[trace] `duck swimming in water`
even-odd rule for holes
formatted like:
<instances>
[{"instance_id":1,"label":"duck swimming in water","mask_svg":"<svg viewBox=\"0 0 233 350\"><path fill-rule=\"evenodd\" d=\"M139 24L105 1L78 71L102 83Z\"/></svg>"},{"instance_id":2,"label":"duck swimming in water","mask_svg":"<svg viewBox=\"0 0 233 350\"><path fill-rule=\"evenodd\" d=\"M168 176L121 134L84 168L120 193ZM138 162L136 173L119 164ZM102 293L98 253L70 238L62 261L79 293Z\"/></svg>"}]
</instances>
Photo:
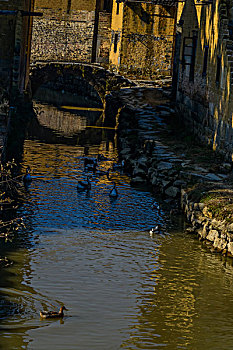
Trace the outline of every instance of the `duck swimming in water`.
<instances>
[{"instance_id":1,"label":"duck swimming in water","mask_svg":"<svg viewBox=\"0 0 233 350\"><path fill-rule=\"evenodd\" d=\"M97 159L95 158L90 158L86 157L85 159L84 157L84 169L88 170L92 170L95 171L97 166Z\"/></svg>"},{"instance_id":2,"label":"duck swimming in water","mask_svg":"<svg viewBox=\"0 0 233 350\"><path fill-rule=\"evenodd\" d=\"M154 234L158 234L161 233L161 225L159 224L157 225L150 230L149 233L152 238Z\"/></svg>"},{"instance_id":3,"label":"duck swimming in water","mask_svg":"<svg viewBox=\"0 0 233 350\"><path fill-rule=\"evenodd\" d=\"M23 181L25 185L29 185L32 181L32 177L30 173L31 171L30 167L28 166L26 169L26 173L23 177Z\"/></svg>"},{"instance_id":4,"label":"duck swimming in water","mask_svg":"<svg viewBox=\"0 0 233 350\"><path fill-rule=\"evenodd\" d=\"M45 319L52 318L63 318L64 316L64 312L62 311L67 310L65 306L62 306L59 311L60 312L50 311L40 311L40 317Z\"/></svg>"},{"instance_id":5,"label":"duck swimming in water","mask_svg":"<svg viewBox=\"0 0 233 350\"><path fill-rule=\"evenodd\" d=\"M91 189L91 183L89 179L89 176L87 176L87 181L78 181L77 188L78 191L89 190Z\"/></svg>"},{"instance_id":6,"label":"duck swimming in water","mask_svg":"<svg viewBox=\"0 0 233 350\"><path fill-rule=\"evenodd\" d=\"M113 182L113 187L109 194L110 198L117 198L118 196L118 192L116 188L116 184L117 183Z\"/></svg>"},{"instance_id":7,"label":"duck swimming in water","mask_svg":"<svg viewBox=\"0 0 233 350\"><path fill-rule=\"evenodd\" d=\"M106 175L109 181L110 179L110 174L111 168L108 168L110 169L106 169L108 170L106 171L99 169L97 169L96 174L98 176L102 176Z\"/></svg>"}]
</instances>

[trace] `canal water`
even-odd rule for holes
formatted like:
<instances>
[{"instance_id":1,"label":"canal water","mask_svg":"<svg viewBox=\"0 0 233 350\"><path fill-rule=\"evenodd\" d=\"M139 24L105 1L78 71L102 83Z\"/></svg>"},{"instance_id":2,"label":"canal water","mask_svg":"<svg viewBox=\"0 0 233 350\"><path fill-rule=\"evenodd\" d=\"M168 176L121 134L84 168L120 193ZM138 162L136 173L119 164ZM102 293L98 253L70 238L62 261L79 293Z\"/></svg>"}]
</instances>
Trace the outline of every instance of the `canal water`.
<instances>
[{"instance_id":1,"label":"canal water","mask_svg":"<svg viewBox=\"0 0 233 350\"><path fill-rule=\"evenodd\" d=\"M32 168L33 181L29 189L25 189L25 202L17 214L24 217L26 227L14 242L7 244L7 256L14 264L1 271L0 326L0 348L5 350L22 349L43 350L47 349L66 350L169 349L224 350L233 348L233 296L232 279L233 269L231 263L207 250L194 236L185 234L181 220L171 220L166 211L153 208L152 204L157 200L150 192L131 188L129 184L129 177L119 170L110 171L110 179L103 173L117 161L117 148L115 130L105 129L91 124L100 117L92 110L92 118L84 111L62 111L50 106L37 105L38 119L32 126L24 146L23 173L28 165ZM57 310L64 304L68 310L63 320L41 320L39 314L40 310ZM99 162L96 174L84 168L84 157L96 157L101 153L106 159ZM77 192L77 180L86 179L89 174L91 178L91 191ZM112 181L116 182L119 195L114 201L108 195L112 187ZM149 229L161 223L161 234L150 236ZM72 131L61 117L65 114L70 120Z\"/></svg>"}]
</instances>

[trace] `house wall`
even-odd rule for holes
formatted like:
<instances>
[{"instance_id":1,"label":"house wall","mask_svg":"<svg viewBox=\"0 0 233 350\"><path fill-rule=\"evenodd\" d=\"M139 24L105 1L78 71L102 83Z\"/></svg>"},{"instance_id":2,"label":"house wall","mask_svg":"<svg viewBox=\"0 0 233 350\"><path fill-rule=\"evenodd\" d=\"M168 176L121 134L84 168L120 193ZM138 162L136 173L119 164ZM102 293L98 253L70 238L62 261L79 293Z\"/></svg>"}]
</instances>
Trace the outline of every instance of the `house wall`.
<instances>
[{"instance_id":1,"label":"house wall","mask_svg":"<svg viewBox=\"0 0 233 350\"><path fill-rule=\"evenodd\" d=\"M138 79L153 79L158 77L171 75L171 63L173 50L174 28L176 12L174 8L166 8L162 6L142 3L132 3L120 4L119 14L117 16L117 4L116 0L113 6L112 23L112 37L110 55L110 63L112 68L127 76ZM115 34L118 34L118 43L116 52L115 41Z\"/></svg>"},{"instance_id":2,"label":"house wall","mask_svg":"<svg viewBox=\"0 0 233 350\"><path fill-rule=\"evenodd\" d=\"M43 17L38 18L34 18L32 44L32 52L31 56L33 61L41 60L46 61L80 61L91 62L92 58L93 42L95 28L96 12L96 0L81 0L77 1L71 0L50 0L49 2L46 0L35 0L35 11L43 12Z\"/></svg>"},{"instance_id":3,"label":"house wall","mask_svg":"<svg viewBox=\"0 0 233 350\"><path fill-rule=\"evenodd\" d=\"M31 18L28 16L22 16L20 10L26 11L33 10L33 1L27 0L20 0L2 1L0 0L0 45L0 103L7 98L9 99L14 89L16 93L23 93L23 91L26 87L28 80L28 67L30 47L30 30ZM5 13L7 11L14 11L14 14Z\"/></svg>"},{"instance_id":4,"label":"house wall","mask_svg":"<svg viewBox=\"0 0 233 350\"><path fill-rule=\"evenodd\" d=\"M180 27L179 30L181 34L180 60L176 101L183 120L191 132L195 134L203 143L207 143L215 150L217 150L223 154L227 160L233 160L233 99L231 95L233 70L233 37L231 33L229 24L231 20L230 10L233 4L224 2L221 0L214 1L213 5L196 5L192 0L187 0L186 4L179 12ZM188 51L186 44L191 41L195 35L197 38L193 79L190 79L190 67L186 64L189 60L186 55ZM208 49L208 55L205 53Z\"/></svg>"}]
</instances>

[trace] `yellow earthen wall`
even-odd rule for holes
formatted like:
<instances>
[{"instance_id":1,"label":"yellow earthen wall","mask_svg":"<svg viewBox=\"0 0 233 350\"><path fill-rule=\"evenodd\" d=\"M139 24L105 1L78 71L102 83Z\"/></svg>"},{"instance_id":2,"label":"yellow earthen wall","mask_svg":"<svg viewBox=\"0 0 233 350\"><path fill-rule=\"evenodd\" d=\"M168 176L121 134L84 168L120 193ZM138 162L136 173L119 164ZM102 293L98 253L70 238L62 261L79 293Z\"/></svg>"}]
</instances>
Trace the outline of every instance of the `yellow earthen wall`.
<instances>
[{"instance_id":1,"label":"yellow earthen wall","mask_svg":"<svg viewBox=\"0 0 233 350\"><path fill-rule=\"evenodd\" d=\"M153 79L159 76L166 76L171 74L171 65L173 42L174 26L175 22L174 18L175 14L174 8L170 8L169 12L161 6L141 3L132 3L120 4L120 11L118 16L116 13L116 1L113 6L112 23L112 42L110 54L110 58L111 66L123 74L139 79ZM120 32L120 39L118 45L118 50L114 54L114 33ZM173 17L171 18L164 18L163 15Z\"/></svg>"}]
</instances>

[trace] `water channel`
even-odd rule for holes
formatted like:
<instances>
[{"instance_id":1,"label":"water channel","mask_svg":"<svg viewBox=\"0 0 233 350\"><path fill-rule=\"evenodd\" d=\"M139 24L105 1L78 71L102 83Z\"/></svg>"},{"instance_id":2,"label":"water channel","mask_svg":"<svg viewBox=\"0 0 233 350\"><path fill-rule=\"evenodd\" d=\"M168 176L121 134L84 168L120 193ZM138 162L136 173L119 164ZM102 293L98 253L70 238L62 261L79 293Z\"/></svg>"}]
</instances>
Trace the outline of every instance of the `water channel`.
<instances>
[{"instance_id":1,"label":"water channel","mask_svg":"<svg viewBox=\"0 0 233 350\"><path fill-rule=\"evenodd\" d=\"M76 192L77 180L86 178L88 172L84 170L84 157L96 157L101 152L107 159L99 163L98 169L105 172L117 159L117 146L114 130L97 127L92 123L99 118L96 111L69 112L47 105L36 104L38 119L32 126L24 146L23 173L28 165L33 169L33 181L29 189L25 189L25 202L17 214L25 217L26 227L14 242L6 244L7 255L15 264L1 271L0 326L0 348L5 350L22 349L44 350L48 349L67 350L168 349L224 350L232 348L233 340L232 315L233 311L232 264L207 249L194 237L184 233L182 221L171 220L166 211L152 208L152 203L156 200L149 191L130 188L128 176L120 171L111 171L109 180L102 172L90 173L92 187L90 192ZM63 303L68 310L63 320L41 320L39 310L58 310ZM108 198L113 179L117 184L119 196L115 201ZM153 237L149 236L149 229L158 223L162 224L162 233Z\"/></svg>"}]
</instances>

